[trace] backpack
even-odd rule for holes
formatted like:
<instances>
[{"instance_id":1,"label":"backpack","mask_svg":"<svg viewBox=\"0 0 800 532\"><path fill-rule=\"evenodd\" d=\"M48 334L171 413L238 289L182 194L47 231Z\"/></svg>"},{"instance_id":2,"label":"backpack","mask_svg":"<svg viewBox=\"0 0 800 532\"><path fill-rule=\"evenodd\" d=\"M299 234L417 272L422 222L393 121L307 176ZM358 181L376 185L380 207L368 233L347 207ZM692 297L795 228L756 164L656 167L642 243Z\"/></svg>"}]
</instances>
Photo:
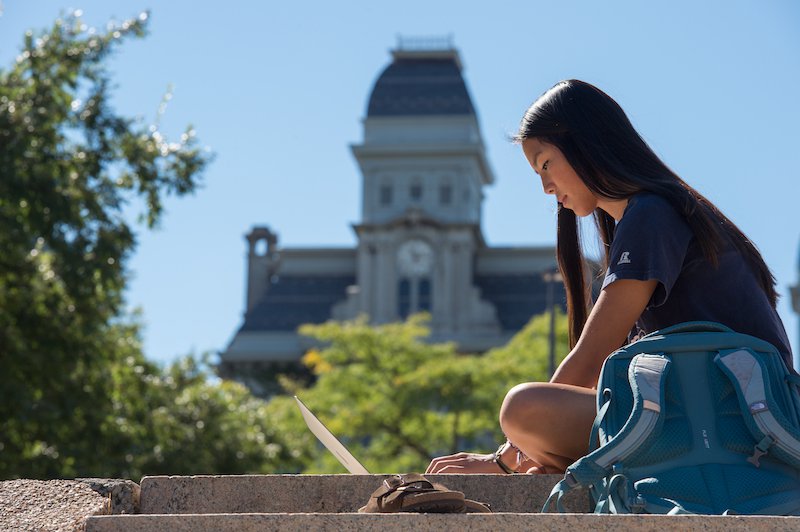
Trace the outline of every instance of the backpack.
<instances>
[{"instance_id":1,"label":"backpack","mask_svg":"<svg viewBox=\"0 0 800 532\"><path fill-rule=\"evenodd\" d=\"M604 362L598 383L598 412L590 437L590 453L568 467L564 477L553 489L542 511L564 511L560 501L565 492L578 487L588 488L597 513L720 514L800 515L800 378L789 372L779 352L770 343L711 322L688 322L657 331L612 353Z\"/></svg>"}]
</instances>

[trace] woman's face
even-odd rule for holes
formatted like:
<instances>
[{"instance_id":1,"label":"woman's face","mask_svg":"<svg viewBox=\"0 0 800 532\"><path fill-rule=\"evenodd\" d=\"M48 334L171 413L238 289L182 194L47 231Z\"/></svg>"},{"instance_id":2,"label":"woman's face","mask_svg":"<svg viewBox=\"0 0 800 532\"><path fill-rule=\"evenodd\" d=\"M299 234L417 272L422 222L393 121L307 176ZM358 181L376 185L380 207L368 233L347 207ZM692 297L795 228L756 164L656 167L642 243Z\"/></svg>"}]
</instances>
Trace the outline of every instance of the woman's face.
<instances>
[{"instance_id":1,"label":"woman's face","mask_svg":"<svg viewBox=\"0 0 800 532\"><path fill-rule=\"evenodd\" d=\"M541 177L543 189L546 194L553 194L564 207L570 209L578 216L586 216L593 213L598 206L598 199L588 188L573 169L563 154L556 146L543 142L536 138L531 138L522 142L522 148L525 156L533 170Z\"/></svg>"}]
</instances>

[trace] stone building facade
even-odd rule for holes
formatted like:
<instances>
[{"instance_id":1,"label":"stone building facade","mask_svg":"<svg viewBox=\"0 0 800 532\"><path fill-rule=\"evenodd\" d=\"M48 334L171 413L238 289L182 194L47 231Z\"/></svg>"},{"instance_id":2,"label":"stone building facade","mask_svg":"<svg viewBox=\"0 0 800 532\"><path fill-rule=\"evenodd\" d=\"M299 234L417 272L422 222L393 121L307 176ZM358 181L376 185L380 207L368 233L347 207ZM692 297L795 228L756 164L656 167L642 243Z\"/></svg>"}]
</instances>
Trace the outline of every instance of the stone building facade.
<instances>
[{"instance_id":1,"label":"stone building facade","mask_svg":"<svg viewBox=\"0 0 800 532\"><path fill-rule=\"evenodd\" d=\"M545 274L556 270L554 247L491 247L484 239L481 226L483 188L496 182L486 153L476 112L463 76L459 53L450 46L418 48L401 47L392 52L392 61L379 76L369 97L362 142L350 146L362 174L362 219L352 226L358 241L356 248L305 248L281 247L277 234L267 227L254 227L247 236L248 248L247 302L243 323L221 356L220 373L240 379L258 391L258 375L272 368L290 368L312 344L295 331L300 324L349 319L365 313L374 324L395 321L422 310L431 313L432 341L455 341L462 352L480 352L507 342L533 315L547 310ZM563 305L563 286L558 286L556 301Z\"/></svg>"}]
</instances>

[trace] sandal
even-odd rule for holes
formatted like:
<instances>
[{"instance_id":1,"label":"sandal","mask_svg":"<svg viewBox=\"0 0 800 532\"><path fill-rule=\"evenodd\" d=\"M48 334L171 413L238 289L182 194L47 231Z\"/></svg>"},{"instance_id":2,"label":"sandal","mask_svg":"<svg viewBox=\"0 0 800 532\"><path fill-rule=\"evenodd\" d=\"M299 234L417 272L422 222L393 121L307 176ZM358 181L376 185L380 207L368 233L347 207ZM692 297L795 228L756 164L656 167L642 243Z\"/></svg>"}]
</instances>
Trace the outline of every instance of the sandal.
<instances>
[{"instance_id":1,"label":"sandal","mask_svg":"<svg viewBox=\"0 0 800 532\"><path fill-rule=\"evenodd\" d=\"M489 504L488 503L484 503L469 499L465 499L465 513L493 513Z\"/></svg>"},{"instance_id":2,"label":"sandal","mask_svg":"<svg viewBox=\"0 0 800 532\"><path fill-rule=\"evenodd\" d=\"M386 513L407 512L430 513L463 513L468 511L463 492L450 490L441 484L434 484L418 473L405 475L395 475L384 480L382 485L371 496L367 504L359 509L358 513ZM485 506L470 500L472 511L491 511ZM479 510L476 505L484 506L485 510Z\"/></svg>"}]
</instances>

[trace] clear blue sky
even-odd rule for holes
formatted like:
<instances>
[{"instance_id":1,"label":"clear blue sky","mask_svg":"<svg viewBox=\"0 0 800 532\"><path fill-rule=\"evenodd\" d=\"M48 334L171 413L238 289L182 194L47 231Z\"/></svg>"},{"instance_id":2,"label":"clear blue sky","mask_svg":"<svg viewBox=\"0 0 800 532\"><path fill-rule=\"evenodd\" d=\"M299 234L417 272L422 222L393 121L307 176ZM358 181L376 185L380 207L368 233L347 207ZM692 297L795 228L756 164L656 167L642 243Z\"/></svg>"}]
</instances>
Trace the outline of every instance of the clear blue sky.
<instances>
[{"instance_id":1,"label":"clear blue sky","mask_svg":"<svg viewBox=\"0 0 800 532\"><path fill-rule=\"evenodd\" d=\"M79 7L87 24L102 27L111 17L119 21L151 8L150 37L126 43L111 62L116 81L115 104L119 112L152 121L169 83L175 91L161 126L174 139L191 122L201 141L217 154L200 191L193 197L170 200L160 231L140 233L138 250L130 262L129 305L144 310L146 355L163 362L187 353L223 350L241 323L245 291L245 234L255 224L269 224L285 246L354 246L351 226L360 216L360 175L347 145L361 141L361 122L373 82L388 64L397 36L452 36L465 66L464 74L476 108L497 182L485 190L484 233L490 245L551 244L555 239L553 198L545 197L517 147L505 142L527 106L541 93L562 78L579 78L595 83L618 100L641 133L669 165L714 202L754 240L777 277L782 298L779 309L796 353L799 325L790 305L788 286L798 281L800 134L800 3L789 1L518 1L500 2L432 1L273 2L173 0L151 4L136 0L5 0L0 18L0 65L8 67L17 55L25 29L48 27L60 13Z\"/></svg>"}]
</instances>

